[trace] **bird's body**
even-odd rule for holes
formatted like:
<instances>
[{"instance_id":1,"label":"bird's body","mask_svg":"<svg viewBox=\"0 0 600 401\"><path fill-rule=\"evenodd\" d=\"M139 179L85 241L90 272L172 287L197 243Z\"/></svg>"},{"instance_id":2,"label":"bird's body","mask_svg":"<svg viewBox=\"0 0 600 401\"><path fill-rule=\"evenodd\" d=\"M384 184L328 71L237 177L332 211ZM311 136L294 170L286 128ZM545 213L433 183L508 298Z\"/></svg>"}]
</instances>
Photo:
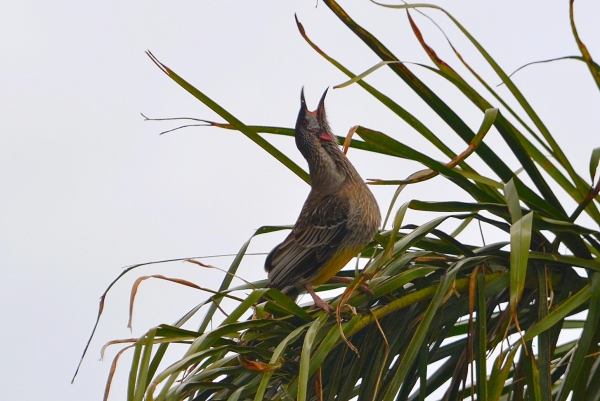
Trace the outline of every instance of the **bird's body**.
<instances>
[{"instance_id":1,"label":"bird's body","mask_svg":"<svg viewBox=\"0 0 600 401\"><path fill-rule=\"evenodd\" d=\"M269 286L290 294L297 294L306 290L313 296L316 305L326 310L332 308L315 294L312 288L328 281L368 244L379 227L381 216L376 200L369 189L340 148L336 138L331 132L326 119L324 107L324 94L316 111L312 112L308 111L302 94L302 103L296 126L295 135L297 147L308 162L311 179L311 190L292 231L284 241L273 249L266 258L265 265L269 279Z\"/></svg>"}]
</instances>

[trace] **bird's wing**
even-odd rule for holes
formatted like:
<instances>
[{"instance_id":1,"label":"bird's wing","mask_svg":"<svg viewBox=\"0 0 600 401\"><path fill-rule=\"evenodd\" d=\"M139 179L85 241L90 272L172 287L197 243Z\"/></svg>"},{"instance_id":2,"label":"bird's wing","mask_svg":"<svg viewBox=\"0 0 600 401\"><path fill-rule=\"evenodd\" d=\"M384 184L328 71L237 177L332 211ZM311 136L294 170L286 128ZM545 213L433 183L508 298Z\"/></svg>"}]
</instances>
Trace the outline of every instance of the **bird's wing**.
<instances>
[{"instance_id":1,"label":"bird's wing","mask_svg":"<svg viewBox=\"0 0 600 401\"><path fill-rule=\"evenodd\" d=\"M349 201L347 197L331 196L313 202L307 201L294 228L288 237L279 245L272 250L265 262L265 268L269 275L269 286L283 290L298 287L308 282L337 252L343 239L348 233L347 225L349 210Z\"/></svg>"}]
</instances>

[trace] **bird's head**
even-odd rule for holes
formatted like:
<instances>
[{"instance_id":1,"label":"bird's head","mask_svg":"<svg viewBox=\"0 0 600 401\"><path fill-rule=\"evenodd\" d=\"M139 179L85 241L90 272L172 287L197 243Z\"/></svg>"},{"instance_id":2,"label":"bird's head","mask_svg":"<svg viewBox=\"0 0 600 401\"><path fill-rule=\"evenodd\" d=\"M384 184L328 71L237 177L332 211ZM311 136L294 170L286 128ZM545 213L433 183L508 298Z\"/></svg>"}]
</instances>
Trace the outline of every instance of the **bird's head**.
<instances>
[{"instance_id":1,"label":"bird's head","mask_svg":"<svg viewBox=\"0 0 600 401\"><path fill-rule=\"evenodd\" d=\"M315 111L309 111L307 107L303 91L302 89L301 96L301 107L298 116L295 129L295 138L297 147L310 164L315 157L319 157L323 151L328 153L333 152L339 152L339 145L337 139L332 133L326 118L324 102L328 90L325 90Z\"/></svg>"}]
</instances>

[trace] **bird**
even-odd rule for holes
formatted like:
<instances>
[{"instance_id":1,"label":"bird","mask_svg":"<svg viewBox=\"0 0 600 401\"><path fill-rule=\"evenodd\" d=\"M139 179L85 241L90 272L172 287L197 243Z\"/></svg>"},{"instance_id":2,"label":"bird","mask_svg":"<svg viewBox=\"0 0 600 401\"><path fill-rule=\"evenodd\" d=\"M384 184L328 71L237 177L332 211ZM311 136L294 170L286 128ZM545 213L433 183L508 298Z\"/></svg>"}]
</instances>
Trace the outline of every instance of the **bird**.
<instances>
[{"instance_id":1,"label":"bird","mask_svg":"<svg viewBox=\"0 0 600 401\"><path fill-rule=\"evenodd\" d=\"M307 292L313 297L315 307L330 313L334 309L314 292L314 287L330 281L349 282L343 278L334 276L371 241L381 222L381 215L376 199L353 165L340 148L337 138L332 132L326 118L325 105L326 89L315 111L308 110L302 88L301 95L301 105L295 128L295 142L298 149L308 163L311 189L298 217L289 235L269 253L265 260L265 269L268 275L268 287L277 289L295 299L300 293Z\"/></svg>"}]
</instances>

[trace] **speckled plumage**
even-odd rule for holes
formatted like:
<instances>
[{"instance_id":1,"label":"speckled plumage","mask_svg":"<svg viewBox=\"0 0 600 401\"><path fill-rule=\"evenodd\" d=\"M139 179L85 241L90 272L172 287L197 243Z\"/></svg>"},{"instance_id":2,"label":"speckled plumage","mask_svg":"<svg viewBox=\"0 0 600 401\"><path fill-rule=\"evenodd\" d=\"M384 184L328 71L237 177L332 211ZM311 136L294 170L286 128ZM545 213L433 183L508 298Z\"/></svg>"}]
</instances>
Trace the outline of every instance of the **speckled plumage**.
<instances>
[{"instance_id":1,"label":"speckled plumage","mask_svg":"<svg viewBox=\"0 0 600 401\"><path fill-rule=\"evenodd\" d=\"M265 261L265 269L268 273L269 286L290 294L296 294L307 290L313 296L316 305L326 310L332 308L313 293L312 286L322 284L328 281L368 244L380 225L381 215L376 201L372 193L342 151L326 120L324 101L327 91L323 95L316 111L311 112L307 110L303 92L301 96L301 107L296 124L295 135L297 147L308 162L311 179L311 190L296 223L287 238L270 252Z\"/></svg>"}]
</instances>

